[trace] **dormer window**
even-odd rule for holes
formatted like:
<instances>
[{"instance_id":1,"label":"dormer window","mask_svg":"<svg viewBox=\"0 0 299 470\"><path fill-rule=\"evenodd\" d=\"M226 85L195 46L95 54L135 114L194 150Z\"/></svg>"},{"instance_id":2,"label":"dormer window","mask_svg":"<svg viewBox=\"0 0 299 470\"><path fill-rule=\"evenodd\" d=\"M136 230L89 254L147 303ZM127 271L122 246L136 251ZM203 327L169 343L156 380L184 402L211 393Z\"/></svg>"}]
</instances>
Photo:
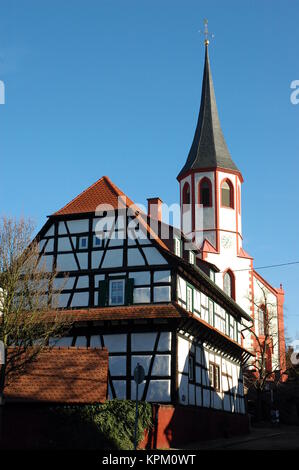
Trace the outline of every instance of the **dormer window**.
<instances>
[{"instance_id":1,"label":"dormer window","mask_svg":"<svg viewBox=\"0 0 299 470\"><path fill-rule=\"evenodd\" d=\"M196 260L195 253L193 251L189 251L189 263L193 265L195 264L195 258Z\"/></svg>"},{"instance_id":2,"label":"dormer window","mask_svg":"<svg viewBox=\"0 0 299 470\"><path fill-rule=\"evenodd\" d=\"M234 208L234 195L233 186L230 180L226 179L222 182L221 187L221 203L222 207Z\"/></svg>"}]
</instances>

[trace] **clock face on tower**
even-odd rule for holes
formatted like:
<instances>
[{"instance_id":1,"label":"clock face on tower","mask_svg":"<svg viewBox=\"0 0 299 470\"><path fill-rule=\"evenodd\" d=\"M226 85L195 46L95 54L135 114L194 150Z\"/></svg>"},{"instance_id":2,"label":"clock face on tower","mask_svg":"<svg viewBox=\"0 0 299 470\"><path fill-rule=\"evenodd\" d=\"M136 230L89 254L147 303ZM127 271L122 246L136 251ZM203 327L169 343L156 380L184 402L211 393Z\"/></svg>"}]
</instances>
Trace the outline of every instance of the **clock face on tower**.
<instances>
[{"instance_id":1,"label":"clock face on tower","mask_svg":"<svg viewBox=\"0 0 299 470\"><path fill-rule=\"evenodd\" d=\"M225 249L231 248L232 244L232 240L230 235L222 235L221 240L221 244L223 248L227 248Z\"/></svg>"}]
</instances>

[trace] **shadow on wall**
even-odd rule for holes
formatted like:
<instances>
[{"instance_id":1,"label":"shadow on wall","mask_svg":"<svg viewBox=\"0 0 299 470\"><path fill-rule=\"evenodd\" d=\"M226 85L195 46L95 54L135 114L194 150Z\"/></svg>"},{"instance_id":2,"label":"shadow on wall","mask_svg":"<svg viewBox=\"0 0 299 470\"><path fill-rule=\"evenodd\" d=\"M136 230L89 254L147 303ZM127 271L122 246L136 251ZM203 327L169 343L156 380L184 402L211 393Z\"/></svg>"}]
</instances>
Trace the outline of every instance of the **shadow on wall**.
<instances>
[{"instance_id":1,"label":"shadow on wall","mask_svg":"<svg viewBox=\"0 0 299 470\"><path fill-rule=\"evenodd\" d=\"M159 448L179 447L179 446L193 442L245 434L249 433L249 420L248 415L236 411L232 412L224 410L224 402L228 399L232 408L235 409L236 396L238 391L236 386L229 386L230 382L229 377L226 377L227 381L225 389L227 393L213 391L211 380L209 376L205 355L203 354L204 359L202 362L201 381L205 388L206 394L210 395L209 405L203 407L204 393L200 391L199 406L177 404L179 405L173 405L153 404L153 427L143 444L142 447L154 449ZM216 394L218 395L217 409L211 407L214 402L210 397ZM195 381L190 382L188 373L188 395L190 388L196 388ZM188 357L184 370L189 371L190 362ZM223 385L226 381L221 379L221 390L223 390ZM196 390L190 394L196 394ZM207 405L207 397L204 402ZM179 389L177 393L179 398Z\"/></svg>"}]
</instances>

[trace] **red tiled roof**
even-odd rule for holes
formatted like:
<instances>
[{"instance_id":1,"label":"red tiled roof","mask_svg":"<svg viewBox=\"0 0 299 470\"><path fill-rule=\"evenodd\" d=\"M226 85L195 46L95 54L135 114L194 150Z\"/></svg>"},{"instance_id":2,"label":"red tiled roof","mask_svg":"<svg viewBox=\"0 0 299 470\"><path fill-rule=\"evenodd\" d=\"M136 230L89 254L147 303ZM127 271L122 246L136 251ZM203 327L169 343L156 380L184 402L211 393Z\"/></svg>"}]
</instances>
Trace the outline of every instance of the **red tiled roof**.
<instances>
[{"instance_id":1,"label":"red tiled roof","mask_svg":"<svg viewBox=\"0 0 299 470\"><path fill-rule=\"evenodd\" d=\"M238 348L250 354L249 352L236 342L214 327L199 317L199 316L188 311L177 303L173 302L174 303L150 305L137 305L99 308L63 310L65 317L70 319L75 322L114 320L132 320L155 319L165 319L178 318L192 319L207 329L220 336L227 342L227 341L233 344Z\"/></svg>"},{"instance_id":2,"label":"red tiled roof","mask_svg":"<svg viewBox=\"0 0 299 470\"><path fill-rule=\"evenodd\" d=\"M82 404L103 402L106 400L107 392L108 362L108 353L107 349L76 348L52 348L41 351L34 362L28 364L23 372L13 377L5 387L4 395L7 400L12 401L41 402Z\"/></svg>"},{"instance_id":3,"label":"red tiled roof","mask_svg":"<svg viewBox=\"0 0 299 470\"><path fill-rule=\"evenodd\" d=\"M61 209L53 214L54 215L76 214L94 212L100 204L110 204L114 209L118 209L118 197L126 198L125 202L127 207L133 205L134 205L133 201L126 196L107 176L103 176L96 182L81 193Z\"/></svg>"},{"instance_id":4,"label":"red tiled roof","mask_svg":"<svg viewBox=\"0 0 299 470\"><path fill-rule=\"evenodd\" d=\"M179 318L182 316L173 304L169 303L170 304L142 305L120 306L111 307L95 308L78 309L62 310L62 314L68 319L75 322L80 321L90 321L113 320L141 319L162 318ZM57 311L52 313L57 316Z\"/></svg>"},{"instance_id":5,"label":"red tiled roof","mask_svg":"<svg viewBox=\"0 0 299 470\"><path fill-rule=\"evenodd\" d=\"M96 210L100 204L108 204L115 210L120 208L122 209L130 207L135 213L138 220L153 240L154 238L163 249L169 250L165 244L154 232L146 222L146 216L134 202L123 193L106 175L99 179L99 180L76 197L61 209L53 214L54 216L61 215L81 214L84 213L96 212Z\"/></svg>"}]
</instances>

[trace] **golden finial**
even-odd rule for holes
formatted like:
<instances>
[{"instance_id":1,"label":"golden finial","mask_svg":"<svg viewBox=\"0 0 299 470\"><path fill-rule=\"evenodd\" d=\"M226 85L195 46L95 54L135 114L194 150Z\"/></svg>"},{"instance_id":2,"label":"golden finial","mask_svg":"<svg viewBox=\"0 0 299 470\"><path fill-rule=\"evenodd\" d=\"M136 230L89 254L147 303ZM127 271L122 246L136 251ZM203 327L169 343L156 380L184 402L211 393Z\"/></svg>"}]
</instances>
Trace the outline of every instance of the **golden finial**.
<instances>
[{"instance_id":1,"label":"golden finial","mask_svg":"<svg viewBox=\"0 0 299 470\"><path fill-rule=\"evenodd\" d=\"M203 32L202 30L198 31L203 34L205 38L204 41L204 43L207 47L209 44L209 37L214 38L214 34L211 34L208 29L208 20L206 19L204 19L204 28Z\"/></svg>"}]
</instances>

